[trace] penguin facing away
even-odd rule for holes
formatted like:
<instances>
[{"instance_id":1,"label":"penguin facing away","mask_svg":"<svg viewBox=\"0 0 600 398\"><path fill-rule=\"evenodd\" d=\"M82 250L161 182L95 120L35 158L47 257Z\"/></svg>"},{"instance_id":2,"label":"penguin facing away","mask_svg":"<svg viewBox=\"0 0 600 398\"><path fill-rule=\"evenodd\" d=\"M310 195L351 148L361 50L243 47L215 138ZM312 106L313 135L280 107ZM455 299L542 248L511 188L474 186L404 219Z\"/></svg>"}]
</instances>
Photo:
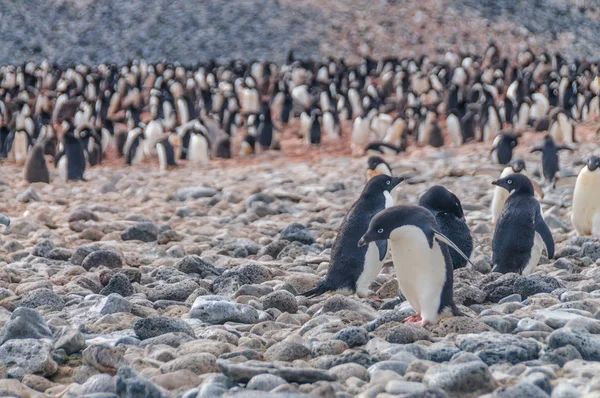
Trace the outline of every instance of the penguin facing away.
<instances>
[{"instance_id":1,"label":"penguin facing away","mask_svg":"<svg viewBox=\"0 0 600 398\"><path fill-rule=\"evenodd\" d=\"M518 144L518 136L510 133L500 133L494 140L491 152L490 151L492 158L496 164L497 163L504 165L508 164L512 160L513 150Z\"/></svg>"},{"instance_id":2,"label":"penguin facing away","mask_svg":"<svg viewBox=\"0 0 600 398\"><path fill-rule=\"evenodd\" d=\"M539 262L543 249L547 252L549 259L554 257L554 243L552 235L542 216L540 203L534 198L534 187L530 180L522 174L512 174L491 183L507 190L510 195L505 204L499 220L495 228L492 242L493 258L493 272L508 273L512 272L527 275L533 271Z\"/></svg>"},{"instance_id":3,"label":"penguin facing away","mask_svg":"<svg viewBox=\"0 0 600 398\"><path fill-rule=\"evenodd\" d=\"M156 148L158 156L159 162L159 168L162 170L166 170L170 167L174 167L177 166L176 160L175 149L171 142L174 139L178 139L177 135L172 135L159 140L156 144Z\"/></svg>"},{"instance_id":4,"label":"penguin facing away","mask_svg":"<svg viewBox=\"0 0 600 398\"><path fill-rule=\"evenodd\" d=\"M368 158L367 165L368 165L367 174L367 181L375 177L375 176L383 174L388 176L392 176L392 171L390 166L385 160L378 156L372 156Z\"/></svg>"},{"instance_id":5,"label":"penguin facing away","mask_svg":"<svg viewBox=\"0 0 600 398\"><path fill-rule=\"evenodd\" d=\"M429 210L434 216L440 228L440 232L450 239L467 257L471 256L473 249L473 240L468 226L465 220L461 203L457 196L443 186L437 185L432 187L420 197L419 205ZM465 267L468 263L461 255L452 250L450 255L454 269Z\"/></svg>"},{"instance_id":6,"label":"penguin facing away","mask_svg":"<svg viewBox=\"0 0 600 398\"><path fill-rule=\"evenodd\" d=\"M387 241L383 240L359 247L358 243L360 239L367 230L372 217L385 208L393 205L393 201L390 191L401 182L404 178L379 175L368 181L359 198L353 205L343 221L332 248L330 264L326 277L315 288L300 294L309 297L317 296L326 292L344 290L357 293L360 298L368 295L368 288L380 272L387 252Z\"/></svg>"},{"instance_id":7,"label":"penguin facing away","mask_svg":"<svg viewBox=\"0 0 600 398\"><path fill-rule=\"evenodd\" d=\"M531 153L542 152L542 175L547 183L555 183L556 175L560 169L560 165L558 153L561 150L567 150L572 151L571 147L560 145L556 145L551 135L547 135L541 145L534 147L531 151Z\"/></svg>"},{"instance_id":8,"label":"penguin facing away","mask_svg":"<svg viewBox=\"0 0 600 398\"><path fill-rule=\"evenodd\" d=\"M364 245L389 240L394 265L400 289L417 314L407 318L406 322L421 325L434 324L438 322L440 314L448 310L455 315L462 315L454 303L453 298L453 267L449 252L448 246L461 253L460 249L451 241L439 231L439 226L431 212L421 206L402 205L390 207L376 215L370 223L368 230L360 240L359 245ZM468 260L467 256L463 252L463 257Z\"/></svg>"},{"instance_id":9,"label":"penguin facing away","mask_svg":"<svg viewBox=\"0 0 600 398\"><path fill-rule=\"evenodd\" d=\"M63 121L63 131L65 134L61 143L62 150L55 156L55 165L59 170L62 179L66 182L69 180L84 180L83 176L86 166L86 160L84 148L71 122Z\"/></svg>"},{"instance_id":10,"label":"penguin facing away","mask_svg":"<svg viewBox=\"0 0 600 398\"><path fill-rule=\"evenodd\" d=\"M577 178L574 190L571 221L578 235L589 236L589 235L600 236L600 158L596 156L590 156L586 164L580 172Z\"/></svg>"},{"instance_id":11,"label":"penguin facing away","mask_svg":"<svg viewBox=\"0 0 600 398\"><path fill-rule=\"evenodd\" d=\"M30 183L41 182L46 183L50 183L49 171L46 163L44 143L40 142L35 145L29 153L24 169L24 179Z\"/></svg>"}]
</instances>

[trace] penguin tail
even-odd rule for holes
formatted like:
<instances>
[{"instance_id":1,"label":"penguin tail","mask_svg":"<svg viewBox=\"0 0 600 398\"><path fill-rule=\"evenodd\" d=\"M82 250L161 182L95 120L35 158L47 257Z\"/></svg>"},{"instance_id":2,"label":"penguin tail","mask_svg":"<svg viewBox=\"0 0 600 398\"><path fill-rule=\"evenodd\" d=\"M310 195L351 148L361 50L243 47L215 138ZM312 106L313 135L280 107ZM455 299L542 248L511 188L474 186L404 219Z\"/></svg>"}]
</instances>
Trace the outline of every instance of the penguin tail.
<instances>
[{"instance_id":1,"label":"penguin tail","mask_svg":"<svg viewBox=\"0 0 600 398\"><path fill-rule=\"evenodd\" d=\"M322 281L318 283L316 287L308 291L301 293L298 294L309 298L319 296L331 290L328 286L327 286L325 281Z\"/></svg>"},{"instance_id":2,"label":"penguin tail","mask_svg":"<svg viewBox=\"0 0 600 398\"><path fill-rule=\"evenodd\" d=\"M468 315L467 315L460 310L454 302L453 302L450 307L453 316L459 316L468 317Z\"/></svg>"}]
</instances>

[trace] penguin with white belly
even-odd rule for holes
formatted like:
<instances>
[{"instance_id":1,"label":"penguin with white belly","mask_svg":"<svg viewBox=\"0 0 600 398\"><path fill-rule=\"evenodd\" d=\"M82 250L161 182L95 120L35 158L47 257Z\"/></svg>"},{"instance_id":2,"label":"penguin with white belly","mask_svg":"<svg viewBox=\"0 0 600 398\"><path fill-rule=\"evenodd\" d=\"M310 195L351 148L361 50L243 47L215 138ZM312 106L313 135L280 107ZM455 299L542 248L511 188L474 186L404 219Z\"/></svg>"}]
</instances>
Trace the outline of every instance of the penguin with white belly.
<instances>
[{"instance_id":1,"label":"penguin with white belly","mask_svg":"<svg viewBox=\"0 0 600 398\"><path fill-rule=\"evenodd\" d=\"M84 180L83 176L86 166L86 160L84 147L80 140L77 132L76 132L72 123L68 121L63 121L63 132L64 136L59 147L62 150L55 156L55 165L59 170L62 179L66 182L70 180Z\"/></svg>"},{"instance_id":2,"label":"penguin with white belly","mask_svg":"<svg viewBox=\"0 0 600 398\"><path fill-rule=\"evenodd\" d=\"M518 144L519 136L514 134L508 133L500 133L494 140L491 152L490 153L494 162L504 165L508 164L512 160L513 150Z\"/></svg>"},{"instance_id":3,"label":"penguin with white belly","mask_svg":"<svg viewBox=\"0 0 600 398\"><path fill-rule=\"evenodd\" d=\"M368 166L367 173L367 181L375 177L375 176L383 174L388 176L392 176L392 171L390 166L385 160L378 156L370 156L367 162Z\"/></svg>"},{"instance_id":4,"label":"penguin with white belly","mask_svg":"<svg viewBox=\"0 0 600 398\"><path fill-rule=\"evenodd\" d=\"M596 156L589 156L587 163L580 172L577 178L574 190L571 221L578 235L589 236L589 235L600 236L600 158Z\"/></svg>"},{"instance_id":5,"label":"penguin with white belly","mask_svg":"<svg viewBox=\"0 0 600 398\"><path fill-rule=\"evenodd\" d=\"M508 273L512 272L527 275L533 272L539 262L543 249L547 252L548 258L554 258L554 242L551 232L543 218L540 204L534 197L534 187L531 181L525 176L521 174L512 174L504 178L492 182L492 184L507 190L510 195L505 204L495 229L492 243L493 257L493 272Z\"/></svg>"},{"instance_id":6,"label":"penguin with white belly","mask_svg":"<svg viewBox=\"0 0 600 398\"><path fill-rule=\"evenodd\" d=\"M566 150L573 151L573 149L567 146L561 145L556 145L556 144L551 135L547 135L541 145L534 147L531 151L531 153L542 152L542 164L541 173L545 181L554 185L556 183L557 175L560 169L560 163L558 153L561 150Z\"/></svg>"},{"instance_id":7,"label":"penguin with white belly","mask_svg":"<svg viewBox=\"0 0 600 398\"><path fill-rule=\"evenodd\" d=\"M371 219L382 210L393 205L393 200L390 191L401 182L404 178L379 175L368 181L359 198L353 205L343 221L332 248L330 264L326 277L315 288L300 294L309 297L319 296L329 291L349 291L363 297L367 296L369 286L375 279L381 270L387 251L387 241L383 240L359 247L358 244L360 239L367 230Z\"/></svg>"},{"instance_id":8,"label":"penguin with white belly","mask_svg":"<svg viewBox=\"0 0 600 398\"><path fill-rule=\"evenodd\" d=\"M492 221L491 219L492 224L496 224L496 223L499 218L503 208L506 201L510 194L504 189L498 186L494 188L494 192L491 205ZM511 174L520 173L526 170L526 166L525 162L521 159L515 159L508 164L502 171L500 175L499 179L506 177Z\"/></svg>"},{"instance_id":9,"label":"penguin with white belly","mask_svg":"<svg viewBox=\"0 0 600 398\"><path fill-rule=\"evenodd\" d=\"M454 303L453 298L453 267L448 246L455 250L466 259L468 259L452 241L440 232L440 228L432 213L423 207L402 205L389 208L379 213L370 223L368 230L360 240L359 245L363 246L375 242L385 242L389 240L394 266L400 289L417 314L406 319L407 323L415 323L421 326L437 323L441 314L448 311L455 315L462 315Z\"/></svg>"}]
</instances>

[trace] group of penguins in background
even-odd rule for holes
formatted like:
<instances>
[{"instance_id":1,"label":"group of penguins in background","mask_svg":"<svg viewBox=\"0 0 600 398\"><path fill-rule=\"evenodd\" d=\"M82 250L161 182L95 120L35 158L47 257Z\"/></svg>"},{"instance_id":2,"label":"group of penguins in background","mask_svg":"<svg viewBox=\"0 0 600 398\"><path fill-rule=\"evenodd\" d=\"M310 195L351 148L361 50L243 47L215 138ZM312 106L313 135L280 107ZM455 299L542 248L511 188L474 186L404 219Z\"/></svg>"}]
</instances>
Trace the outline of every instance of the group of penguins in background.
<instances>
[{"instance_id":1,"label":"group of penguins in background","mask_svg":"<svg viewBox=\"0 0 600 398\"><path fill-rule=\"evenodd\" d=\"M182 160L195 165L205 165L213 158L231 158L235 152L242 156L280 148L281 134L296 119L295 130L308 146L318 145L325 140L339 140L342 135L341 124L346 120L351 125L350 144L353 154L399 154L410 145L459 146L472 141L493 141L500 136L509 139L508 128L514 135L528 129L546 132L557 145L569 145L575 142L575 123L600 117L600 72L598 63L565 60L560 54L522 52L512 61L502 56L497 46L491 43L483 55L447 53L435 61L426 56L415 58L364 59L359 64L349 65L337 58L319 62L296 60L291 51L284 64L234 61L222 66L213 61L191 67L165 62L149 63L141 58L121 67L111 64L60 68L48 62L0 66L0 157L25 165L24 178L30 182L50 182L45 156L53 156L63 180L82 180L86 168L100 164L110 147L129 164L135 164L156 156L161 169L173 168ZM498 161L502 163L504 149L501 144L497 152Z\"/></svg>"},{"instance_id":2,"label":"group of penguins in background","mask_svg":"<svg viewBox=\"0 0 600 398\"><path fill-rule=\"evenodd\" d=\"M400 291L416 313L405 321L423 326L437 323L442 315L464 315L453 302L453 270L472 265L470 258L474 248L473 238L466 221L460 199L452 192L440 185L432 186L421 196L417 205L396 205L391 191L406 178L393 175L391 166L378 155L368 158L367 184L343 221L332 247L330 263L326 277L314 288L301 294L308 297L315 297L330 291L356 294L360 297L368 297L370 286L382 269L389 245ZM492 272L528 275L535 270L544 252L550 260L554 257L555 244L551 231L544 219L540 202L536 198L536 194L543 198L544 192L541 186L525 175L525 162L520 159L510 160L497 179L492 182L495 187L491 205L492 222L495 226L492 242ZM575 180L571 221L578 235L600 237L600 156L590 155ZM543 147L536 147L533 151L541 150L546 157L547 146L552 146L553 160L558 161L556 144L547 136Z\"/></svg>"}]
</instances>

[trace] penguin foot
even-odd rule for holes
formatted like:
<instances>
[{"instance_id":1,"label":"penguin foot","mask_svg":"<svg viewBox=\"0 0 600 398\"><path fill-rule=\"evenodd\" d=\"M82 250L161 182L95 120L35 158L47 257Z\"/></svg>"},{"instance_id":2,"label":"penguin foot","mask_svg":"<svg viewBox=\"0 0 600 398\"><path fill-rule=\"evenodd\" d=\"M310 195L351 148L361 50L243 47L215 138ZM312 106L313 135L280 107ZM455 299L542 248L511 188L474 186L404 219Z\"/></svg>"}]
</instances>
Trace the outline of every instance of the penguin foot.
<instances>
[{"instance_id":1,"label":"penguin foot","mask_svg":"<svg viewBox=\"0 0 600 398\"><path fill-rule=\"evenodd\" d=\"M424 322L421 317L420 314L415 314L405 319L405 323L412 323L417 324L423 322Z\"/></svg>"},{"instance_id":2,"label":"penguin foot","mask_svg":"<svg viewBox=\"0 0 600 398\"><path fill-rule=\"evenodd\" d=\"M421 322L417 322L415 323L416 325L424 328L427 324L428 326L428 322L424 320L419 321Z\"/></svg>"}]
</instances>

